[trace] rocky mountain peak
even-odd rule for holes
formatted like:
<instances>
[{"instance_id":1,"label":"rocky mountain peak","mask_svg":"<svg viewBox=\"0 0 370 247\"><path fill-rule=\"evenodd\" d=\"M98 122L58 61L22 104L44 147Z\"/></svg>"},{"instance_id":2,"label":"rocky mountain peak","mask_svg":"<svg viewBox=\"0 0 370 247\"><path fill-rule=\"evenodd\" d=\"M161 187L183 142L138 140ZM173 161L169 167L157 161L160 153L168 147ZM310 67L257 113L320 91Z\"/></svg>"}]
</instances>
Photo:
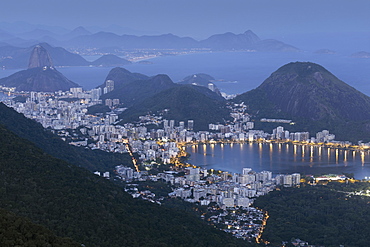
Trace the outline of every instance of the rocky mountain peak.
<instances>
[{"instance_id":1,"label":"rocky mountain peak","mask_svg":"<svg viewBox=\"0 0 370 247\"><path fill-rule=\"evenodd\" d=\"M262 40L252 31L250 30L246 30L248 31L244 32L244 36L248 37L249 41L253 43L256 43Z\"/></svg>"},{"instance_id":2,"label":"rocky mountain peak","mask_svg":"<svg viewBox=\"0 0 370 247\"><path fill-rule=\"evenodd\" d=\"M50 55L46 49L40 45L36 45L33 50L30 57L28 68L32 68L45 67L52 67L53 65Z\"/></svg>"}]
</instances>

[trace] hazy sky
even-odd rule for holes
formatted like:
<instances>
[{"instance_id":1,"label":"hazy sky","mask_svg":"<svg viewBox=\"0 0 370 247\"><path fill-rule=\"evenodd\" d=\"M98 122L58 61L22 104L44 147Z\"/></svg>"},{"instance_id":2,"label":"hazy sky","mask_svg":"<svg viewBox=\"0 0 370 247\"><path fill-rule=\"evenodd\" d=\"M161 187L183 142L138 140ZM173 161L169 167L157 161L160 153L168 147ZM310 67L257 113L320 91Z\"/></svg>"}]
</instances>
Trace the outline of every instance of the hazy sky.
<instances>
[{"instance_id":1,"label":"hazy sky","mask_svg":"<svg viewBox=\"0 0 370 247\"><path fill-rule=\"evenodd\" d=\"M56 25L62 26L72 29L78 26L108 26L114 24L138 30L149 31L160 33L171 33L181 36L189 36L197 38L204 38L216 33L222 33L230 31L236 33L241 33L249 29L262 36L300 32L343 31L369 31L370 25L370 0L365 0L1 0L0 7L0 21L10 22L25 21L35 24Z\"/></svg>"}]
</instances>

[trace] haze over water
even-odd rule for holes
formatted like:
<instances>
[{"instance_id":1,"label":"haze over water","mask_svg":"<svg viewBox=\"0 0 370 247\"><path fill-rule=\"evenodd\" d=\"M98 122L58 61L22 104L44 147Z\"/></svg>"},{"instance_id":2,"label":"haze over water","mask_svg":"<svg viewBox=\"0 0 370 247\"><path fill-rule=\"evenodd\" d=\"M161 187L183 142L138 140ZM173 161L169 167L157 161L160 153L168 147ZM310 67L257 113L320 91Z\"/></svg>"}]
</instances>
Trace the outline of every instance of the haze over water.
<instances>
[{"instance_id":1,"label":"haze over water","mask_svg":"<svg viewBox=\"0 0 370 247\"><path fill-rule=\"evenodd\" d=\"M226 52L215 52L213 53L203 53L187 55L171 56L158 57L150 60L154 64L145 64L135 63L123 67L130 71L142 73L149 76L153 76L159 74L168 74L174 82L178 82L187 76L198 73L205 73L212 76L217 80L221 80L215 83L223 92L230 94L238 94L248 91L257 87L276 70L280 67L290 62L305 61L317 63L321 65L343 81L370 96L370 59L353 58L343 54L336 54L332 55L324 54L317 54L301 52L297 53L280 53ZM103 67L80 67L76 68L71 67L58 69L69 78L87 89L93 88L103 83L111 68Z\"/></svg>"},{"instance_id":2,"label":"haze over water","mask_svg":"<svg viewBox=\"0 0 370 247\"><path fill-rule=\"evenodd\" d=\"M297 172L303 174L311 175L332 173L336 174L349 173L354 173L356 179L362 179L366 177L370 177L370 156L369 152L363 152L315 146L294 144L260 143L247 143L243 144L202 144L189 146L185 149L190 155L189 163L203 168L227 171L233 173L242 173L242 168L249 167L258 172L265 170L273 172L273 174L289 174Z\"/></svg>"},{"instance_id":3,"label":"haze over water","mask_svg":"<svg viewBox=\"0 0 370 247\"><path fill-rule=\"evenodd\" d=\"M248 91L257 87L276 70L280 67L288 63L297 61L318 63L335 75L341 80L367 95L370 95L370 59L360 58L353 58L349 56L351 54L316 54L309 52L277 53L249 52L214 52L212 53L202 53L185 55L157 57L149 60L154 64L146 64L134 63L123 67L132 72L136 72L151 76L159 74L168 74L174 82L178 82L187 76L198 73L205 73L211 75L217 80L215 83L223 92L230 94L239 94ZM87 90L91 89L104 83L105 79L112 67L62 67L64 68L56 68L69 79L77 83ZM0 78L6 77L19 70L0 70ZM96 60L99 56L94 57L88 57L88 60Z\"/></svg>"}]
</instances>

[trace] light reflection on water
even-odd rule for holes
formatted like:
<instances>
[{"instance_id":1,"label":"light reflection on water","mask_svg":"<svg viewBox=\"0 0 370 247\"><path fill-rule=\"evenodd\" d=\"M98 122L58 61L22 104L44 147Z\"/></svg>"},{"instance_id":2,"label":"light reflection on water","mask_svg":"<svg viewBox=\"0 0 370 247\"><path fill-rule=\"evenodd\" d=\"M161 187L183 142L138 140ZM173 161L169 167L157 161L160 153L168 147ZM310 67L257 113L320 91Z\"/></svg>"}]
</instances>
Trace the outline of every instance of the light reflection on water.
<instances>
[{"instance_id":1,"label":"light reflection on water","mask_svg":"<svg viewBox=\"0 0 370 247\"><path fill-rule=\"evenodd\" d=\"M231 172L241 173L243 167L249 167L256 171L268 170L276 174L283 173L281 174L298 172L303 174L344 173L354 173L357 179L361 179L366 176L370 176L370 153L367 151L353 151L319 146L292 144L262 143L248 143L239 145L223 144L201 145L188 146L185 150L191 154L189 162L195 165L211 169L223 170Z\"/></svg>"}]
</instances>

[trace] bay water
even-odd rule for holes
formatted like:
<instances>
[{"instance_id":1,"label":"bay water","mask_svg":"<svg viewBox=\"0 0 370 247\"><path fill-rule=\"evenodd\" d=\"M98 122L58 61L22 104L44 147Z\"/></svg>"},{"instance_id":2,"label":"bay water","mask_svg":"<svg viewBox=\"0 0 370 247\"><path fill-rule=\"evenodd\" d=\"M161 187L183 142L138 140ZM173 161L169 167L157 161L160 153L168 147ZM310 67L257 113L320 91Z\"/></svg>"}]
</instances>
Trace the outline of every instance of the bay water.
<instances>
[{"instance_id":1,"label":"bay water","mask_svg":"<svg viewBox=\"0 0 370 247\"><path fill-rule=\"evenodd\" d=\"M365 94L370 96L370 59L362 58L353 58L348 54L317 54L310 52L278 53L247 52L211 52L207 53L202 53L183 55L158 57L150 59L151 64L135 63L123 66L123 67L132 72L136 72L151 76L159 74L167 74L174 82L178 82L187 76L198 73L205 73L213 76L216 80L215 84L224 92L230 94L239 94L248 91L257 87L272 73L280 67L288 63L297 61L318 63L331 72L340 79ZM94 88L104 83L105 79L112 67L62 67L57 69L69 79L77 83L87 90ZM0 70L0 78L6 77L20 70ZM88 60L96 60L99 56L87 57Z\"/></svg>"}]
</instances>

